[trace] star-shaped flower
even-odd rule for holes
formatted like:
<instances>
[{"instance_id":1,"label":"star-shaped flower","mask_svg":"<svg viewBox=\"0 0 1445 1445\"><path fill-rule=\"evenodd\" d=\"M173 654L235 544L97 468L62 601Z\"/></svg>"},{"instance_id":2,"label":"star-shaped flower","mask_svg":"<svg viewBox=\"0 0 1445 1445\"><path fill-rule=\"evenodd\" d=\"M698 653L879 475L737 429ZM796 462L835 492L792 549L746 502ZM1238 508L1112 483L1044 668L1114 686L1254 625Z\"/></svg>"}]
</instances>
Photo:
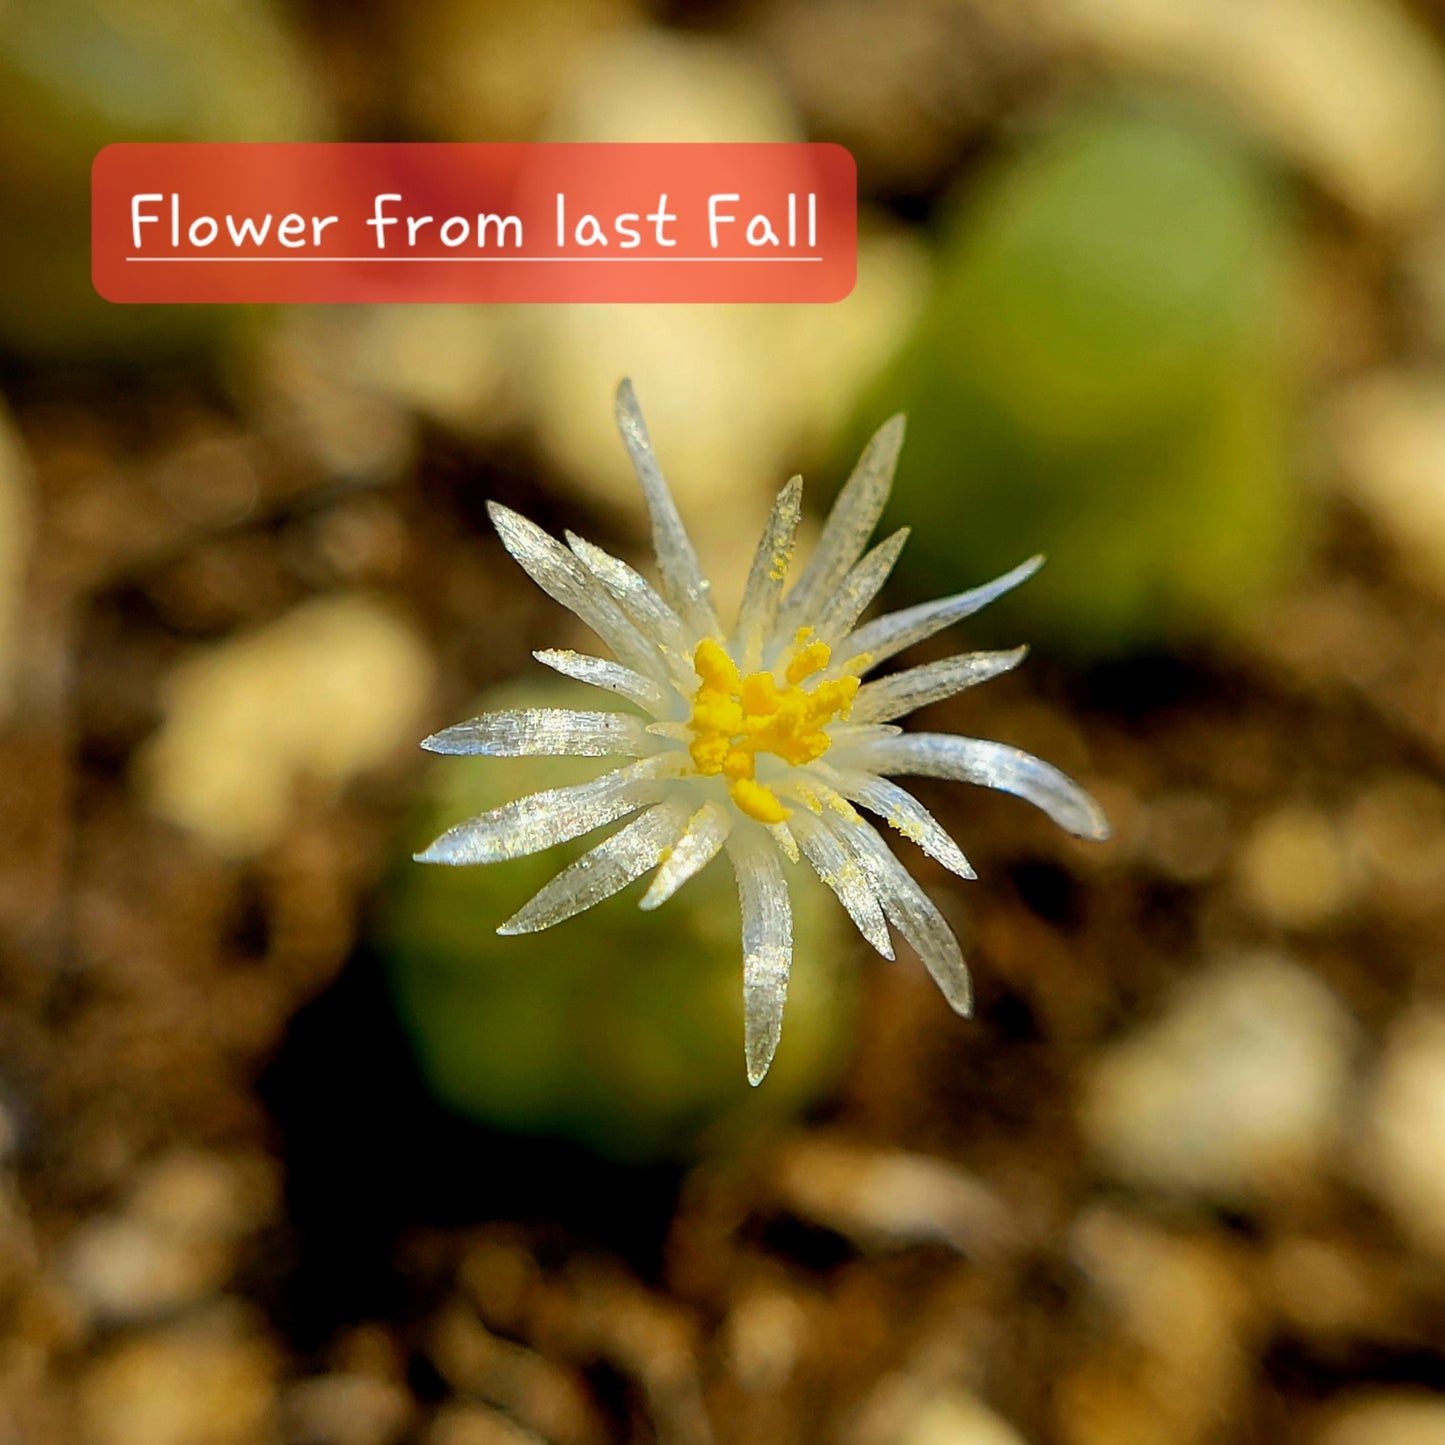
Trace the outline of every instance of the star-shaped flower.
<instances>
[{"instance_id":1,"label":"star-shaped flower","mask_svg":"<svg viewBox=\"0 0 1445 1445\"><path fill-rule=\"evenodd\" d=\"M864 682L865 675L895 654L976 611L1031 576L1043 562L1038 556L984 586L858 624L897 560L907 529L865 551L888 497L903 433L903 417L892 418L875 434L832 510L814 555L785 595L801 508L801 478L783 486L758 546L734 627L721 628L693 547L654 455L631 384L621 383L615 416L646 496L661 583L657 590L628 564L569 532L565 546L508 507L488 507L505 548L544 591L577 614L606 644L614 659L552 649L534 655L556 671L619 695L637 711L532 708L491 712L428 737L421 746L443 754L611 756L630 760L589 783L536 793L461 823L416 856L422 862L477 864L533 853L630 816L632 820L563 870L497 931L506 935L537 931L580 913L655 868L640 907L655 909L723 850L733 866L741 903L747 1074L754 1085L764 1077L778 1044L792 952L790 896L778 855L805 857L879 954L893 958L889 924L916 950L954 1010L971 1012L971 985L958 943L938 910L854 805L876 814L956 875L976 876L961 850L922 804L888 776L906 774L968 781L1015 794L1034 803L1071 834L1101 840L1109 832L1101 810L1083 790L1047 762L1000 743L940 733L904 733L893 720L1017 666L1027 649L965 653Z\"/></svg>"}]
</instances>

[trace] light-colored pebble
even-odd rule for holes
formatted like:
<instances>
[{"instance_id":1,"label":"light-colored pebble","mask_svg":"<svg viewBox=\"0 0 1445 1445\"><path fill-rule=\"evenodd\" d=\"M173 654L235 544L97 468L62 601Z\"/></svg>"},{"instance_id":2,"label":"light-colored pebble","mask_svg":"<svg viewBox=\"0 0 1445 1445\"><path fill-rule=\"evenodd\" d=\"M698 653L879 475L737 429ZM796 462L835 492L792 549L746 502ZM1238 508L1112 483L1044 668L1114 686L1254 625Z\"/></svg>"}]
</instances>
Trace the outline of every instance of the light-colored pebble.
<instances>
[{"instance_id":1,"label":"light-colored pebble","mask_svg":"<svg viewBox=\"0 0 1445 1445\"><path fill-rule=\"evenodd\" d=\"M958 1389L949 1389L935 1394L925 1400L898 1436L898 1445L1025 1445L1024 1437L1010 1424L971 1393Z\"/></svg>"},{"instance_id":2,"label":"light-colored pebble","mask_svg":"<svg viewBox=\"0 0 1445 1445\"><path fill-rule=\"evenodd\" d=\"M1315 1437L1315 1445L1445 1445L1445 1398L1435 1394L1400 1390L1371 1393L1347 1401L1334 1412Z\"/></svg>"},{"instance_id":3,"label":"light-colored pebble","mask_svg":"<svg viewBox=\"0 0 1445 1445\"><path fill-rule=\"evenodd\" d=\"M523 1345L491 1333L469 1308L457 1302L443 1311L433 1327L428 1344L429 1353L440 1374L458 1394L493 1405L556 1445L587 1445L598 1434L589 1401L573 1377L560 1366Z\"/></svg>"},{"instance_id":4,"label":"light-colored pebble","mask_svg":"<svg viewBox=\"0 0 1445 1445\"><path fill-rule=\"evenodd\" d=\"M492 141L532 141L557 97L571 88L573 72L600 40L634 23L640 8L636 0L491 0L483 7L466 0L439 0L424 6L408 6L396 16L410 63L397 67L405 102L420 131L441 140L472 141L483 136Z\"/></svg>"},{"instance_id":5,"label":"light-colored pebble","mask_svg":"<svg viewBox=\"0 0 1445 1445\"><path fill-rule=\"evenodd\" d=\"M263 338L250 361L254 371L248 386L260 431L291 454L304 459L326 475L350 483L380 483L399 477L411 463L416 443L414 420L389 387L375 385L376 366L357 365L368 349L366 339L379 325L366 307L283 307L276 327Z\"/></svg>"},{"instance_id":6,"label":"light-colored pebble","mask_svg":"<svg viewBox=\"0 0 1445 1445\"><path fill-rule=\"evenodd\" d=\"M778 1288L763 1286L744 1290L735 1301L724 1324L721 1342L731 1370L745 1390L756 1393L780 1391L791 1376L810 1330L806 1311L794 1296Z\"/></svg>"},{"instance_id":7,"label":"light-colored pebble","mask_svg":"<svg viewBox=\"0 0 1445 1445\"><path fill-rule=\"evenodd\" d=\"M1395 890L1392 901L1402 893L1416 896L1422 904L1433 905L1445 883L1445 790L1429 779L1408 773L1381 778L1359 795L1351 811L1350 837L1361 866L1375 878Z\"/></svg>"},{"instance_id":8,"label":"light-colored pebble","mask_svg":"<svg viewBox=\"0 0 1445 1445\"><path fill-rule=\"evenodd\" d=\"M883 1150L817 1137L799 1139L781 1152L774 1181L781 1203L804 1219L827 1226L867 1248L899 1248L925 1242L942 1243L972 1257L996 1254L1014 1233L1005 1205L982 1181L948 1161L900 1150Z\"/></svg>"},{"instance_id":9,"label":"light-colored pebble","mask_svg":"<svg viewBox=\"0 0 1445 1445\"><path fill-rule=\"evenodd\" d=\"M128 1337L87 1367L78 1384L78 1404L83 1445L268 1445L275 1439L275 1355L268 1341L230 1309L219 1309L204 1320Z\"/></svg>"},{"instance_id":10,"label":"light-colored pebble","mask_svg":"<svg viewBox=\"0 0 1445 1445\"><path fill-rule=\"evenodd\" d=\"M1362 1180L1377 1193L1406 1232L1422 1247L1445 1258L1445 1011L1437 1006L1420 1006L1405 1015L1390 1030L1380 1068L1371 1093L1361 1157Z\"/></svg>"},{"instance_id":11,"label":"light-colored pebble","mask_svg":"<svg viewBox=\"0 0 1445 1445\"><path fill-rule=\"evenodd\" d=\"M184 1149L171 1152L146 1167L135 1183L128 1211L153 1226L193 1238L234 1239L269 1222L278 1207L280 1185L274 1160L263 1154L227 1155Z\"/></svg>"},{"instance_id":12,"label":"light-colored pebble","mask_svg":"<svg viewBox=\"0 0 1445 1445\"><path fill-rule=\"evenodd\" d=\"M1445 180L1445 64L1420 19L1395 0L1227 0L1213 4L1181 5L1172 0L1065 0L1037 8L1041 21L1130 65L1207 85L1233 107L1238 115L1347 203L1374 221L1391 222L1419 217L1440 196Z\"/></svg>"},{"instance_id":13,"label":"light-colored pebble","mask_svg":"<svg viewBox=\"0 0 1445 1445\"><path fill-rule=\"evenodd\" d=\"M1179 790L1152 800L1147 809L1147 852L1154 864L1167 876L1181 882L1196 883L1208 879L1220 868L1229 850L1230 836L1228 812L1222 801L1210 794L1192 790Z\"/></svg>"},{"instance_id":14,"label":"light-colored pebble","mask_svg":"<svg viewBox=\"0 0 1445 1445\"><path fill-rule=\"evenodd\" d=\"M1445 489L1439 482L1445 471L1445 374L1435 371L1378 370L1349 385L1335 400L1328 415L1329 434L1347 493L1358 503L1396 547L1418 581L1440 595L1445 594Z\"/></svg>"},{"instance_id":15,"label":"light-colored pebble","mask_svg":"<svg viewBox=\"0 0 1445 1445\"><path fill-rule=\"evenodd\" d=\"M354 1373L334 1373L297 1382L286 1390L281 1401L281 1436L287 1445L393 1445L405 1431L414 1413L411 1395L400 1385L373 1375Z\"/></svg>"},{"instance_id":16,"label":"light-colored pebble","mask_svg":"<svg viewBox=\"0 0 1445 1445\"><path fill-rule=\"evenodd\" d=\"M130 1217L102 1217L87 1222L74 1233L63 1256L61 1277L79 1307L90 1318L102 1324L128 1323L157 1318L203 1299L224 1283L231 1264L229 1253L211 1244L178 1238Z\"/></svg>"},{"instance_id":17,"label":"light-colored pebble","mask_svg":"<svg viewBox=\"0 0 1445 1445\"><path fill-rule=\"evenodd\" d=\"M334 792L417 737L432 680L430 654L414 627L388 606L367 596L341 594L306 603L260 629L195 652L178 663L163 685L164 723L140 756L136 777L146 803L158 814L196 833L220 853L251 854L276 841L287 825L298 788L305 781Z\"/></svg>"},{"instance_id":18,"label":"light-colored pebble","mask_svg":"<svg viewBox=\"0 0 1445 1445\"><path fill-rule=\"evenodd\" d=\"M926 1352L907 1367L881 1377L859 1404L842 1436L845 1445L1025 1445L1024 1436L971 1391L940 1376L941 1359L928 1360Z\"/></svg>"},{"instance_id":19,"label":"light-colored pebble","mask_svg":"<svg viewBox=\"0 0 1445 1445\"><path fill-rule=\"evenodd\" d=\"M1216 1237L1166 1231L1115 1209L1102 1207L1084 1213L1075 1223L1070 1241L1074 1258L1094 1291L1102 1312L1083 1353L1058 1382L1055 1398L1059 1439L1071 1445L1193 1445L1220 1438L1221 1426L1239 1406L1249 1383L1251 1321L1249 1291L1238 1262Z\"/></svg>"},{"instance_id":20,"label":"light-colored pebble","mask_svg":"<svg viewBox=\"0 0 1445 1445\"><path fill-rule=\"evenodd\" d=\"M1351 864L1346 839L1334 818L1315 807L1290 803L1259 820L1243 841L1237 859L1239 881L1247 900L1274 924L1301 930L1322 926L1337 916L1355 897L1358 882Z\"/></svg>"},{"instance_id":21,"label":"light-colored pebble","mask_svg":"<svg viewBox=\"0 0 1445 1445\"><path fill-rule=\"evenodd\" d=\"M476 1404L449 1404L438 1411L426 1436L427 1445L547 1445L543 1438L515 1423L499 1412Z\"/></svg>"},{"instance_id":22,"label":"light-colored pebble","mask_svg":"<svg viewBox=\"0 0 1445 1445\"><path fill-rule=\"evenodd\" d=\"M724 141L762 143L803 138L788 95L752 52L718 36L691 35L648 27L614 31L589 48L566 90L558 95L545 126L547 140L610 143L644 141L702 143Z\"/></svg>"},{"instance_id":23,"label":"light-colored pebble","mask_svg":"<svg viewBox=\"0 0 1445 1445\"><path fill-rule=\"evenodd\" d=\"M1332 992L1315 977L1283 957L1261 953L1218 964L1182 984L1165 1004L1162 1015L1112 1047L1097 1060L1085 1082L1082 1106L1083 1129L1096 1156L1111 1173L1142 1187L1223 1204L1249 1205L1308 1184L1318 1175L1336 1142L1350 1092L1355 1036L1353 1021Z\"/></svg>"},{"instance_id":24,"label":"light-colored pebble","mask_svg":"<svg viewBox=\"0 0 1445 1445\"><path fill-rule=\"evenodd\" d=\"M1365 1255L1348 1240L1292 1236L1281 1240L1270 1252L1264 1277L1265 1291L1285 1327L1295 1334L1337 1340L1388 1336L1403 1307L1397 1279L1390 1268Z\"/></svg>"},{"instance_id":25,"label":"light-colored pebble","mask_svg":"<svg viewBox=\"0 0 1445 1445\"><path fill-rule=\"evenodd\" d=\"M511 324L518 319L494 307L466 305L368 306L355 319L354 345L348 357L350 374L357 386L477 441L491 439L517 423L519 406L511 369Z\"/></svg>"},{"instance_id":26,"label":"light-colored pebble","mask_svg":"<svg viewBox=\"0 0 1445 1445\"><path fill-rule=\"evenodd\" d=\"M537 1285L540 1273L535 1257L520 1240L505 1232L483 1230L466 1248L458 1273L459 1283L467 1299L487 1325L504 1333L519 1334L528 1295Z\"/></svg>"},{"instance_id":27,"label":"light-colored pebble","mask_svg":"<svg viewBox=\"0 0 1445 1445\"><path fill-rule=\"evenodd\" d=\"M265 1163L186 1151L169 1156L146 1168L120 1212L88 1219L69 1239L61 1257L61 1277L81 1315L107 1325L152 1320L201 1301L224 1285L233 1271L236 1242L269 1219L274 1209L276 1184Z\"/></svg>"}]
</instances>

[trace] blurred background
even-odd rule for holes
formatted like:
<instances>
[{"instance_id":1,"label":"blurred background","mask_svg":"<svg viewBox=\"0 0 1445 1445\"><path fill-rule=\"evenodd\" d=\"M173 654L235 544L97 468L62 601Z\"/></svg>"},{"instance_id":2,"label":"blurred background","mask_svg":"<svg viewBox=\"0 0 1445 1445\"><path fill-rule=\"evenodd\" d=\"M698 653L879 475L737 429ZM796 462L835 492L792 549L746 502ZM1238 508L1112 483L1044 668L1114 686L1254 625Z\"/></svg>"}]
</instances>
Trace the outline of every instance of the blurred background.
<instances>
[{"instance_id":1,"label":"blurred background","mask_svg":"<svg viewBox=\"0 0 1445 1445\"><path fill-rule=\"evenodd\" d=\"M810 1445L1439 1445L1445 1435L1445 15L1437 0L729 0L696 6L628 0L11 0L0 9L0 1434L3 1445ZM799 895L799 961L776 1068L760 1091L743 1082L736 917L727 878L710 874L646 919L628 896L533 940L492 934L558 859L455 872L411 865L410 850L465 814L561 779L553 765L429 758L416 740L496 699L559 697L529 651L588 642L509 562L484 521L489 497L644 561L645 524L610 413L620 375L633 376L659 452L721 594L734 595L773 490L801 469L816 519L867 435L894 410L910 415L893 516L915 526L890 602L972 586L1043 550L1041 576L922 657L965 645L1034 644L1021 672L930 710L919 725L1003 739L1045 755L1095 791L1115 826L1108 845L1076 845L1019 802L959 786L919 785L981 875L965 885L899 844L959 932L977 977L978 1018L956 1020L912 956L885 965L851 934L830 896ZM122 308L89 292L88 166L110 140L800 140L842 141L858 159L862 227L857 291L835 307Z\"/></svg>"}]
</instances>

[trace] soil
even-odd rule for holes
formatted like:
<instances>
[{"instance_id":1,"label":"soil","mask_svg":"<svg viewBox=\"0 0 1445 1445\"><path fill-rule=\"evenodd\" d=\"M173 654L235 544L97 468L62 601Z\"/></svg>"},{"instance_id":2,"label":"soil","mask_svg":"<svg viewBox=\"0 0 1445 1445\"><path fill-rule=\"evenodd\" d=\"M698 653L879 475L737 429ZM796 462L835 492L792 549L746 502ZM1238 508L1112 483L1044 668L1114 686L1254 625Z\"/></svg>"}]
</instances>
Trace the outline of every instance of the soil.
<instances>
[{"instance_id":1,"label":"soil","mask_svg":"<svg viewBox=\"0 0 1445 1445\"><path fill-rule=\"evenodd\" d=\"M917 870L963 931L979 994L976 1020L956 1021L913 960L890 966L856 948L865 997L843 1084L794 1127L720 1156L629 1169L569 1145L490 1131L439 1109L417 1075L366 936L369 911L428 761L408 748L333 796L302 797L286 835L252 860L228 861L144 809L130 763L163 714L162 679L187 649L277 617L303 599L362 584L418 622L438 670L437 725L555 636L556 609L504 560L478 505L490 495L623 548L640 539L557 494L524 450L481 456L439 434L423 434L416 463L386 485L338 485L291 448L180 381L138 395L16 394L43 501L19 707L0 739L0 1089L9 1168L0 1258L0 1436L26 1441L123 1440L136 1404L182 1378L189 1404L155 1424L154 1440L690 1442L968 1441L959 1401L983 1401L1028 1441L1301 1440L1373 1387L1445 1388L1445 1278L1405 1236L1342 1145L1288 1189L1241 1203L1175 1195L1120 1178L1089 1145L1079 1111L1096 1059L1164 1009L1177 986L1219 956L1264 946L1326 983L1359 1026L1360 1084L1394 1019L1439 988L1443 891L1386 852L1358 862L1359 821L1400 778L1427 793L1445 786L1445 724L1433 702L1445 657L1445 618L1342 503L1324 504L1311 565L1256 629L1191 652L1078 670L1048 659L934 712L936 724L1033 746L1096 788L1117 827L1108 846L1074 844L1014 800L938 786L921 789L979 870L976 884ZM1281 809L1351 822L1336 890L1302 917L1251 840ZM1125 1238L1159 1251L1149 1279L1184 1278L1182 1303L1152 1315L1094 1259ZM196 1247L126 1254L129 1239L181 1216ZM924 1433L942 1409L956 1433Z\"/></svg>"}]
</instances>

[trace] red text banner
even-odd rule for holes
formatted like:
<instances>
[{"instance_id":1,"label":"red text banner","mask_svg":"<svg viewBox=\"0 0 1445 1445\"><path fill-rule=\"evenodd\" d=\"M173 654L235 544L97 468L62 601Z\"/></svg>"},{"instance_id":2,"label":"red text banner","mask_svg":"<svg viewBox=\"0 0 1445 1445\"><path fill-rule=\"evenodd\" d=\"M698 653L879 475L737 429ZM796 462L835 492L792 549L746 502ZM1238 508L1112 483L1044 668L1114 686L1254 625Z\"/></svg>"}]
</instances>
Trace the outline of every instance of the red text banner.
<instances>
[{"instance_id":1,"label":"red text banner","mask_svg":"<svg viewBox=\"0 0 1445 1445\"><path fill-rule=\"evenodd\" d=\"M848 150L833 144L120 144L101 150L92 171L92 277L98 294L113 302L181 303L440 302L832 302L850 293L856 274L856 169Z\"/></svg>"}]
</instances>

